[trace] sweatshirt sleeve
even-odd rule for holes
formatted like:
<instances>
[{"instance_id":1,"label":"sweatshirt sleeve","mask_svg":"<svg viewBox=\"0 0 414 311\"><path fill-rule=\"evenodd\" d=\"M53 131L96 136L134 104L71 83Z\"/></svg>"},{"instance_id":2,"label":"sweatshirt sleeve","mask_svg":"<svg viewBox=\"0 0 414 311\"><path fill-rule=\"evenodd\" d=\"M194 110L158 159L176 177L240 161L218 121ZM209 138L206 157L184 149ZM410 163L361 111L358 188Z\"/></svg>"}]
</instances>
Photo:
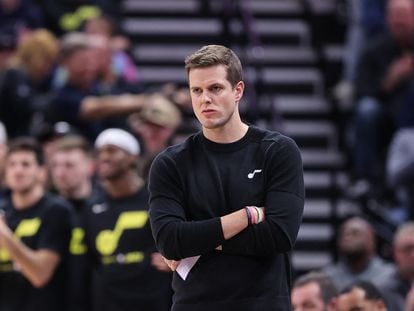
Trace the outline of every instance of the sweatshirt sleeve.
<instances>
[{"instance_id":1,"label":"sweatshirt sleeve","mask_svg":"<svg viewBox=\"0 0 414 311\"><path fill-rule=\"evenodd\" d=\"M302 162L299 150L295 143L286 136L274 142L267 150L265 157L265 172L267 172L265 186L265 221L259 224L251 226L223 244L223 251L232 254L254 256L271 256L290 251L294 246L302 219L304 204L304 192L303 171Z\"/></svg>"},{"instance_id":2,"label":"sweatshirt sleeve","mask_svg":"<svg viewBox=\"0 0 414 311\"><path fill-rule=\"evenodd\" d=\"M161 153L154 161L150 171L150 180L149 184L150 196L149 204L151 209L149 210L152 233L157 247L160 253L166 258L177 260L188 257L207 253L213 250L224 242L224 238L219 217L197 221L187 221L185 209L184 191L184 186L182 182L174 160L166 155Z\"/></svg>"}]
</instances>

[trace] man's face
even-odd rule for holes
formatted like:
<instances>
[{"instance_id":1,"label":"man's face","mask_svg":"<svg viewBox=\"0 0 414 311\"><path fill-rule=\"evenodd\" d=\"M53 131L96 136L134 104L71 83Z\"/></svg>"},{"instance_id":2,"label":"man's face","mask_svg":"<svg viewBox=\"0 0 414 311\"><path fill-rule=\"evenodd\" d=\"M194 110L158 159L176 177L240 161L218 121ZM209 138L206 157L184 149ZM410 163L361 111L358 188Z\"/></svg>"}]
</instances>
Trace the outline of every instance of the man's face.
<instances>
[{"instance_id":1,"label":"man's face","mask_svg":"<svg viewBox=\"0 0 414 311\"><path fill-rule=\"evenodd\" d=\"M238 115L238 103L243 94L244 84L240 81L234 88L226 78L227 74L224 65L218 65L210 67L189 69L189 83L190 91L194 113L204 128L213 130L223 128L227 125L231 125Z\"/></svg>"},{"instance_id":2,"label":"man's face","mask_svg":"<svg viewBox=\"0 0 414 311\"><path fill-rule=\"evenodd\" d=\"M84 152L78 149L72 149L74 150L57 151L53 154L51 164L51 173L54 185L60 193L72 192L79 187L83 185L90 179L92 171L92 161Z\"/></svg>"},{"instance_id":3,"label":"man's face","mask_svg":"<svg viewBox=\"0 0 414 311\"><path fill-rule=\"evenodd\" d=\"M174 132L174 128L165 126L158 125L153 123L144 121L135 128L137 132L143 140L145 145L145 151L151 154L156 154L165 149L168 145L169 140Z\"/></svg>"},{"instance_id":4,"label":"man's face","mask_svg":"<svg viewBox=\"0 0 414 311\"><path fill-rule=\"evenodd\" d=\"M340 295L337 300L337 311L385 311L386 309L384 303L381 301L373 301L365 299L365 294L363 290L359 288L354 288L349 293L345 293Z\"/></svg>"},{"instance_id":5,"label":"man's face","mask_svg":"<svg viewBox=\"0 0 414 311\"><path fill-rule=\"evenodd\" d=\"M97 175L102 179L112 180L120 177L129 171L131 167L135 161L135 157L130 154L122 149L112 145L105 145L97 150L96 167L97 171Z\"/></svg>"},{"instance_id":6,"label":"man's face","mask_svg":"<svg viewBox=\"0 0 414 311\"><path fill-rule=\"evenodd\" d=\"M42 167L38 163L34 153L29 151L17 151L8 155L6 160L5 175L6 184L10 188L12 192L21 193L26 193L32 190L41 180Z\"/></svg>"},{"instance_id":7,"label":"man's face","mask_svg":"<svg viewBox=\"0 0 414 311\"><path fill-rule=\"evenodd\" d=\"M327 307L321 297L320 288L316 282L312 282L298 287L293 288L291 298L294 311L326 311Z\"/></svg>"},{"instance_id":8,"label":"man's face","mask_svg":"<svg viewBox=\"0 0 414 311\"><path fill-rule=\"evenodd\" d=\"M407 233L401 234L395 242L394 245L394 256L399 270L402 275L409 280L414 281L414 235L408 232Z\"/></svg>"},{"instance_id":9,"label":"man's face","mask_svg":"<svg viewBox=\"0 0 414 311\"><path fill-rule=\"evenodd\" d=\"M69 73L69 78L71 82L80 87L88 87L92 84L96 77L97 73L97 69L96 62L94 58L94 51L90 48L85 48L77 51L72 54L65 62L65 66Z\"/></svg>"},{"instance_id":10,"label":"man's face","mask_svg":"<svg viewBox=\"0 0 414 311\"><path fill-rule=\"evenodd\" d=\"M413 40L414 30L414 6L411 0L389 0L388 4L387 13L387 21L390 31L397 41L407 42L411 42Z\"/></svg>"},{"instance_id":11,"label":"man's face","mask_svg":"<svg viewBox=\"0 0 414 311\"><path fill-rule=\"evenodd\" d=\"M354 218L349 220L343 225L339 241L339 245L341 252L347 255L355 255L365 253L370 250L374 247L373 234L368 225L363 221L359 219Z\"/></svg>"}]
</instances>

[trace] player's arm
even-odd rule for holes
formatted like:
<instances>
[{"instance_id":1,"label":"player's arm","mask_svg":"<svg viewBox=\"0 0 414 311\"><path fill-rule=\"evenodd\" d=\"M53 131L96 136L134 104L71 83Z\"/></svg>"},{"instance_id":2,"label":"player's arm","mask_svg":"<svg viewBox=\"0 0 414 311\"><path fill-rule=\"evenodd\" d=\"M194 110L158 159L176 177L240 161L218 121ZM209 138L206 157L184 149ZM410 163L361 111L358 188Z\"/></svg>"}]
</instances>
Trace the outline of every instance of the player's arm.
<instances>
[{"instance_id":1,"label":"player's arm","mask_svg":"<svg viewBox=\"0 0 414 311\"><path fill-rule=\"evenodd\" d=\"M60 255L54 251L45 249L33 250L29 248L16 237L14 235L5 222L3 215L0 218L0 246L8 251L13 262L17 264L22 273L29 281L33 286L39 288L45 286L50 280L56 268L60 261Z\"/></svg>"}]
</instances>

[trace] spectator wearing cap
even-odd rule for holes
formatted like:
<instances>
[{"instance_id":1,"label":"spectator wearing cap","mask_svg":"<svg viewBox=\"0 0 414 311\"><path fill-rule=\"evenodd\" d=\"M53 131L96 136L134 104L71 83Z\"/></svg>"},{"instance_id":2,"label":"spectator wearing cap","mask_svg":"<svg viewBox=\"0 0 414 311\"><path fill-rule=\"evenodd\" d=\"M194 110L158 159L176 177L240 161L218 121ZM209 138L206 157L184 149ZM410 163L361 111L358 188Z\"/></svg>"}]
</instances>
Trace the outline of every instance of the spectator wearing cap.
<instances>
[{"instance_id":1,"label":"spectator wearing cap","mask_svg":"<svg viewBox=\"0 0 414 311\"><path fill-rule=\"evenodd\" d=\"M62 39L61 62L63 68L66 74L63 85L59 90L49 112L49 118L52 123L59 121L66 121L77 129L79 133L92 141L96 138L97 134L104 128L103 122L110 118L129 114L140 110L146 99L146 95L110 95L97 97L99 95L94 88L94 84L98 77L98 67L93 58L94 54L92 43L86 34L74 32L68 34Z\"/></svg>"},{"instance_id":2,"label":"spectator wearing cap","mask_svg":"<svg viewBox=\"0 0 414 311\"><path fill-rule=\"evenodd\" d=\"M143 143L143 152L140 159L139 168L140 174L146 179L148 176L150 166L156 155L170 145L174 134L181 121L181 115L180 111L175 104L163 96L157 94L151 96L140 112L132 114L128 120L130 126L133 132L140 138Z\"/></svg>"},{"instance_id":3,"label":"spectator wearing cap","mask_svg":"<svg viewBox=\"0 0 414 311\"><path fill-rule=\"evenodd\" d=\"M171 300L171 274L161 255L157 253L151 233L148 212L148 193L144 180L138 176L136 168L140 151L139 143L131 134L121 129L110 128L100 133L95 142L97 176L103 187L103 193L93 204L86 218L86 231L88 247L96 264L97 280L94 284L95 297L93 310L106 311L150 310L165 311L170 310Z\"/></svg>"}]
</instances>

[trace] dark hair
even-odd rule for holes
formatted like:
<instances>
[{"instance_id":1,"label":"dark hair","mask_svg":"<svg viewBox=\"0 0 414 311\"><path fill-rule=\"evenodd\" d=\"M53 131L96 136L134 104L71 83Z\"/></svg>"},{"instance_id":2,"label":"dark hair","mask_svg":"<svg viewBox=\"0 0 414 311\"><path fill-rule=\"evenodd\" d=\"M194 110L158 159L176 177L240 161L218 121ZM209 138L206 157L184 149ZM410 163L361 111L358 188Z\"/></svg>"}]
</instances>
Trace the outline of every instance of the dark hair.
<instances>
[{"instance_id":1,"label":"dark hair","mask_svg":"<svg viewBox=\"0 0 414 311\"><path fill-rule=\"evenodd\" d=\"M294 288L304 286L314 282L319 286L322 300L327 304L335 297L338 295L338 291L332 279L327 275L321 272L314 271L303 275L296 279L293 286Z\"/></svg>"},{"instance_id":2,"label":"dark hair","mask_svg":"<svg viewBox=\"0 0 414 311\"><path fill-rule=\"evenodd\" d=\"M78 135L68 135L58 139L55 143L55 150L58 151L63 151L80 150L89 156L90 155L92 155L92 150L91 146L87 140L82 136Z\"/></svg>"},{"instance_id":3,"label":"dark hair","mask_svg":"<svg viewBox=\"0 0 414 311\"><path fill-rule=\"evenodd\" d=\"M349 293L350 292L354 289L358 288L363 290L365 295L364 294L365 299L372 301L376 301L381 300L385 302L385 300L381 292L375 285L368 281L359 280L344 288L341 292L341 294Z\"/></svg>"},{"instance_id":4,"label":"dark hair","mask_svg":"<svg viewBox=\"0 0 414 311\"><path fill-rule=\"evenodd\" d=\"M188 74L191 68L202 68L214 66L219 65L223 65L226 67L227 75L227 79L234 88L237 83L243 80L242 67L240 60L236 54L230 49L226 47L219 45L208 45L204 46L197 51L190 55L186 57L185 62L185 68Z\"/></svg>"},{"instance_id":5,"label":"dark hair","mask_svg":"<svg viewBox=\"0 0 414 311\"><path fill-rule=\"evenodd\" d=\"M9 144L8 148L7 157L14 153L24 151L33 153L35 156L36 161L38 165L43 165L44 163L44 158L43 153L39 145L36 140L30 137L19 137L10 141Z\"/></svg>"}]
</instances>

